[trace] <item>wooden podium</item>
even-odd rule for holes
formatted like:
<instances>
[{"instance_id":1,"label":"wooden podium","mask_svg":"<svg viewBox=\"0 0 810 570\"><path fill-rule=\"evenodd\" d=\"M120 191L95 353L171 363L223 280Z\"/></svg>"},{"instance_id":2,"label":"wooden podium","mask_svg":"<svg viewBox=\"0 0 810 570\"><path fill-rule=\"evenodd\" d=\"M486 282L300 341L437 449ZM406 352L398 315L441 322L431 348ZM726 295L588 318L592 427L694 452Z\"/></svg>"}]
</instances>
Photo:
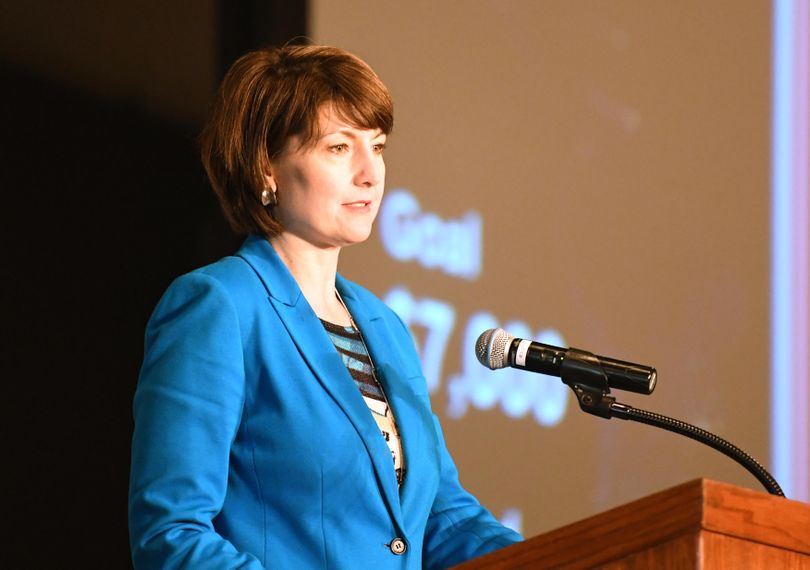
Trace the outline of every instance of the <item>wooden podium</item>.
<instances>
[{"instance_id":1,"label":"wooden podium","mask_svg":"<svg viewBox=\"0 0 810 570\"><path fill-rule=\"evenodd\" d=\"M530 568L668 569L810 569L810 505L715 481L700 478L533 538L455 567L460 570Z\"/></svg>"}]
</instances>

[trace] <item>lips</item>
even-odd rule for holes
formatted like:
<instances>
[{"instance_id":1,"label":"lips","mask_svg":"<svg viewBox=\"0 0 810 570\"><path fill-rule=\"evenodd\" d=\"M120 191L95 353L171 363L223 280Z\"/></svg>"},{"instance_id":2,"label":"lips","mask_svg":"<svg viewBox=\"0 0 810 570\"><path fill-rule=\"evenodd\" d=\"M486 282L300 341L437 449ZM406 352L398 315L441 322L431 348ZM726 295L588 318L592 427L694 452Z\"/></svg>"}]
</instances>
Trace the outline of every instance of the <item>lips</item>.
<instances>
[{"instance_id":1,"label":"lips","mask_svg":"<svg viewBox=\"0 0 810 570\"><path fill-rule=\"evenodd\" d=\"M361 200L359 201L350 202L342 204L345 206L352 207L366 207L370 205L372 201L368 200Z\"/></svg>"}]
</instances>

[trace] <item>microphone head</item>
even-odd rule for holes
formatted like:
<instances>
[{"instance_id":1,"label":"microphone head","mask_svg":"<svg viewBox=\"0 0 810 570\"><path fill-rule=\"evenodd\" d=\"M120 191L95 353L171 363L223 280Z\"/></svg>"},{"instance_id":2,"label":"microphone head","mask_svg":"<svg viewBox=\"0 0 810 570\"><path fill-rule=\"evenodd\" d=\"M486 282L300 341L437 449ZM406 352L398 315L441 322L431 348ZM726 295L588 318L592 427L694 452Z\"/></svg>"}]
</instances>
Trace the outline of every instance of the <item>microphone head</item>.
<instances>
[{"instance_id":1,"label":"microphone head","mask_svg":"<svg viewBox=\"0 0 810 570\"><path fill-rule=\"evenodd\" d=\"M508 349L514 337L501 328L496 329L489 329L483 332L478 338L475 345L475 351L476 357L481 364L493 370L503 368L508 366Z\"/></svg>"}]
</instances>

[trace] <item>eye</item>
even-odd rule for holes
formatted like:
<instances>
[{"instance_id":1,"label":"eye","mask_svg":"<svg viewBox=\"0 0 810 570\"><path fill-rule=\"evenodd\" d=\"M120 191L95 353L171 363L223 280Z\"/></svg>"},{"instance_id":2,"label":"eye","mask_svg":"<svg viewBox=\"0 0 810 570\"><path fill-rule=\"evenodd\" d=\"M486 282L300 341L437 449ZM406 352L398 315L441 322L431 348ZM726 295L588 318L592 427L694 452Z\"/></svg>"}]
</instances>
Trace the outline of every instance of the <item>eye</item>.
<instances>
[{"instance_id":1,"label":"eye","mask_svg":"<svg viewBox=\"0 0 810 570\"><path fill-rule=\"evenodd\" d=\"M337 144L331 145L329 148L330 151L336 154L345 153L348 149L348 144L346 143L339 143Z\"/></svg>"},{"instance_id":2,"label":"eye","mask_svg":"<svg viewBox=\"0 0 810 570\"><path fill-rule=\"evenodd\" d=\"M373 145L372 147L375 153L380 154L382 154L383 151L386 147L386 143L382 142L384 143L378 143Z\"/></svg>"}]
</instances>

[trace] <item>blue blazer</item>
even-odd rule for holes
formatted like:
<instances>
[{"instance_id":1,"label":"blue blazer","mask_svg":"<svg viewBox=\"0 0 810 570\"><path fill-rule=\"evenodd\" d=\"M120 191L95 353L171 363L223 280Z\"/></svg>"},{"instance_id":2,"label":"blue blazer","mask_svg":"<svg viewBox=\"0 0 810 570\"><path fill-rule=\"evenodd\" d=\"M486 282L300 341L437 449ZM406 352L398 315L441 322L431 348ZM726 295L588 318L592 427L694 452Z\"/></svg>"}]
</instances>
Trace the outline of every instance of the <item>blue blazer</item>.
<instances>
[{"instance_id":1,"label":"blue blazer","mask_svg":"<svg viewBox=\"0 0 810 570\"><path fill-rule=\"evenodd\" d=\"M131 544L135 568L249 569L272 568L444 568L520 540L520 536L499 524L460 484L431 405L411 336L401 320L372 293L338 276L336 285L364 337L400 429L407 472L403 485L398 488L389 450L360 393L321 324L289 271L266 240L252 235L237 254L178 278L161 299L147 326L144 361L135 397L129 508Z\"/></svg>"}]
</instances>

